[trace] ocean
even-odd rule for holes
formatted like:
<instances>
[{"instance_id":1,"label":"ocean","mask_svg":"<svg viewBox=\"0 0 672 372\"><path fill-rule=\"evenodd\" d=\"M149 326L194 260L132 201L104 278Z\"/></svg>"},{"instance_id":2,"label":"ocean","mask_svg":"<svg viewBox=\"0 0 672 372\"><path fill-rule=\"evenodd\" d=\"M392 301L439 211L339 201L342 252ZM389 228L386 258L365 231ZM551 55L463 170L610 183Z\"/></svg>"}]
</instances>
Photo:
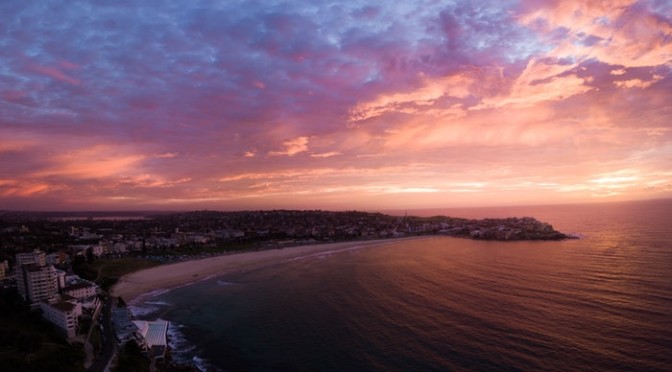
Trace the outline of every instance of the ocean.
<instances>
[{"instance_id":1,"label":"ocean","mask_svg":"<svg viewBox=\"0 0 672 372\"><path fill-rule=\"evenodd\" d=\"M414 371L537 370L554 371L603 370L672 371L672 200L589 205L409 211L409 215L448 215L468 218L531 216L550 223L561 232L580 234L581 239L545 242L496 242L440 237L394 241L383 245L295 259L248 272L226 275L161 293L134 307L135 313L144 318L161 318L171 321L170 337L176 360L197 366L202 370L243 371Z\"/></svg>"}]
</instances>

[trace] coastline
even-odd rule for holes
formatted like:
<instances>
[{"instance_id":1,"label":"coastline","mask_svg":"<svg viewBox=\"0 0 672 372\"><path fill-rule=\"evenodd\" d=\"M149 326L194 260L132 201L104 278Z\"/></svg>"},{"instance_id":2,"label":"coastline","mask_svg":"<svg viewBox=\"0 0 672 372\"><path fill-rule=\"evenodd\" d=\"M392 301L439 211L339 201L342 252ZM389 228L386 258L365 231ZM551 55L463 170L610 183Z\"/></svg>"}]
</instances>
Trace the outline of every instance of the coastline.
<instances>
[{"instance_id":1,"label":"coastline","mask_svg":"<svg viewBox=\"0 0 672 372\"><path fill-rule=\"evenodd\" d=\"M110 291L113 296L122 298L127 303L131 303L146 295L162 290L168 290L203 280L218 275L223 275L241 270L248 270L271 264L276 264L289 259L294 259L314 254L332 253L390 243L396 241L431 238L432 236L355 241L299 246L223 255L162 265L128 274L120 278L119 282L114 285Z\"/></svg>"}]
</instances>

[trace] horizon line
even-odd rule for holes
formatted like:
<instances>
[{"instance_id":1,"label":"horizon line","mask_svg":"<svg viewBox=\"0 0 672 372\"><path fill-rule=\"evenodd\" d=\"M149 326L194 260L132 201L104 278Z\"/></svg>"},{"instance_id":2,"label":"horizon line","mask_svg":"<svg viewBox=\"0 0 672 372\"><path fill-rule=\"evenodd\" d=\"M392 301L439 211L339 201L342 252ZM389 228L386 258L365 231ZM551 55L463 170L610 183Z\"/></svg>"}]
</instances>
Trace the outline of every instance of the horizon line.
<instances>
[{"instance_id":1,"label":"horizon line","mask_svg":"<svg viewBox=\"0 0 672 372\"><path fill-rule=\"evenodd\" d=\"M555 203L525 204L511 204L460 206L449 206L425 208L395 208L375 210L350 208L336 209L314 208L273 208L261 209L257 208L241 209L214 209L205 208L183 209L109 209L87 210L81 209L77 210L49 209L39 210L28 209L24 210L14 209L0 209L0 214L7 213L42 213L47 214L60 213L103 214L108 213L113 214L128 213L133 214L156 213L164 214L197 212L198 211L227 212L279 211L314 211L337 212L355 212L378 213L412 211L442 210L459 209L457 210L468 209L508 208L542 207L575 206L599 204L624 204L641 202L672 201L672 198L652 198L650 199L642 199L620 200L616 201L610 200L606 201L602 200L587 202Z\"/></svg>"}]
</instances>

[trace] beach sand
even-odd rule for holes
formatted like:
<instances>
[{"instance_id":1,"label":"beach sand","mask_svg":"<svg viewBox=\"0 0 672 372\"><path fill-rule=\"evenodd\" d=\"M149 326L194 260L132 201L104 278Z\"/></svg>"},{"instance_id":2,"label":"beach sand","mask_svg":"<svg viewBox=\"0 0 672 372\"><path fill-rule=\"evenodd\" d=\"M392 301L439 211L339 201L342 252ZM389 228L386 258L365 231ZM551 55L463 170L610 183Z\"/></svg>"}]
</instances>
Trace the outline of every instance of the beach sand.
<instances>
[{"instance_id":1,"label":"beach sand","mask_svg":"<svg viewBox=\"0 0 672 372\"><path fill-rule=\"evenodd\" d=\"M387 239L385 240L357 241L325 244L291 247L280 249L272 249L218 256L163 265L139 271L123 276L111 291L112 295L120 297L129 304L141 295L164 289L169 289L205 279L209 277L251 269L281 262L290 259L317 254L322 254L383 244L397 239Z\"/></svg>"}]
</instances>

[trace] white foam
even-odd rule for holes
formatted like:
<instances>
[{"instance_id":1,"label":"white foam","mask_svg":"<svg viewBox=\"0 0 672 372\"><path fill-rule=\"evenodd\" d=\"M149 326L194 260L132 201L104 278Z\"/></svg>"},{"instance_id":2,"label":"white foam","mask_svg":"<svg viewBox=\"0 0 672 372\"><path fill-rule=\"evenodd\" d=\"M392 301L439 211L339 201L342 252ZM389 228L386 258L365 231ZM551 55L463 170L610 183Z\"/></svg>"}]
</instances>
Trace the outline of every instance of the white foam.
<instances>
[{"instance_id":1,"label":"white foam","mask_svg":"<svg viewBox=\"0 0 672 372\"><path fill-rule=\"evenodd\" d=\"M160 309L158 307L145 305L144 304L142 305L134 305L128 306L128 308L134 317L143 317L154 313L159 311Z\"/></svg>"},{"instance_id":2,"label":"white foam","mask_svg":"<svg viewBox=\"0 0 672 372\"><path fill-rule=\"evenodd\" d=\"M180 364L192 366L203 372L217 370L209 361L199 356L199 352L196 347L186 339L181 330L185 327L177 323L171 322L168 331L168 335L169 345L172 351L172 356L174 361Z\"/></svg>"},{"instance_id":3,"label":"white foam","mask_svg":"<svg viewBox=\"0 0 672 372\"><path fill-rule=\"evenodd\" d=\"M355 253L355 252L365 248L373 248L379 244L374 245L357 245L350 247L341 249L337 249L306 254L301 256L291 258L281 261L284 262L289 262L298 261L310 258L315 258L322 259L329 258L339 253Z\"/></svg>"},{"instance_id":4,"label":"white foam","mask_svg":"<svg viewBox=\"0 0 672 372\"><path fill-rule=\"evenodd\" d=\"M163 301L148 301L144 303L146 304L155 305L171 306L173 304Z\"/></svg>"},{"instance_id":5,"label":"white foam","mask_svg":"<svg viewBox=\"0 0 672 372\"><path fill-rule=\"evenodd\" d=\"M199 371L204 372L211 371L213 370L211 365L204 359L197 356L194 356L192 359L193 364Z\"/></svg>"},{"instance_id":6,"label":"white foam","mask_svg":"<svg viewBox=\"0 0 672 372\"><path fill-rule=\"evenodd\" d=\"M174 288L161 288L163 289L158 289L153 291L147 292L140 295L133 299L130 304L132 305L136 305L142 303L146 303L147 300L157 297L166 293L173 289Z\"/></svg>"}]
</instances>

